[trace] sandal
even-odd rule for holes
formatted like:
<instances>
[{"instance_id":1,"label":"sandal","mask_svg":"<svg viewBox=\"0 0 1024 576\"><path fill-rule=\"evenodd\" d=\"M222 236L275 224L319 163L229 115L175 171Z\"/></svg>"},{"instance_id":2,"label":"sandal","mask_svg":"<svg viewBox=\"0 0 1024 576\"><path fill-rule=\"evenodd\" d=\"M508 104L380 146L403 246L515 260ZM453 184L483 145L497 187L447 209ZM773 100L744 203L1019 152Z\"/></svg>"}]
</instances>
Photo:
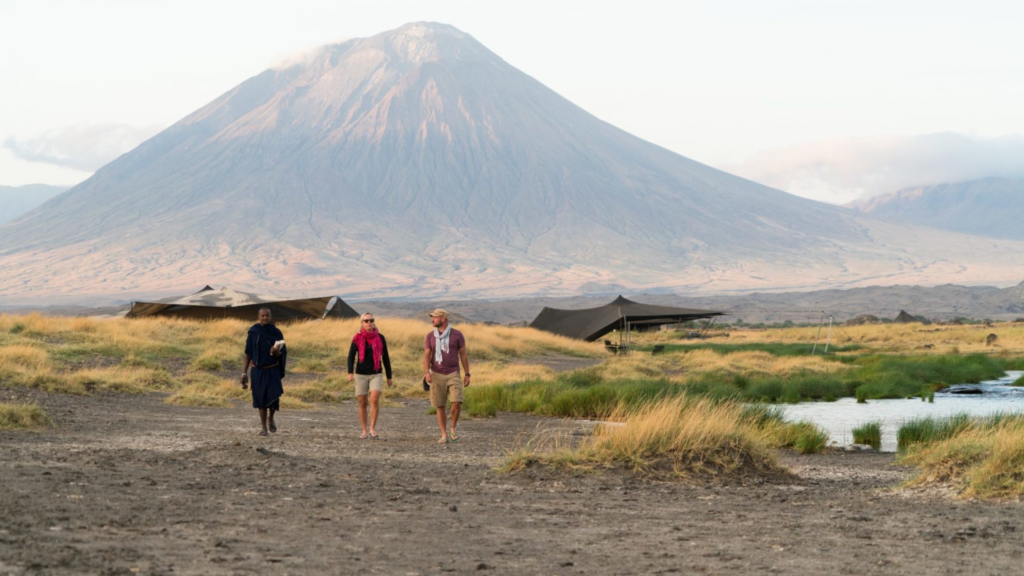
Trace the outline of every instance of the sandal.
<instances>
[{"instance_id":1,"label":"sandal","mask_svg":"<svg viewBox=\"0 0 1024 576\"><path fill-rule=\"evenodd\" d=\"M277 427L275 423L271 422L269 426L269 431L272 433L276 433L277 431Z\"/></svg>"},{"instance_id":2,"label":"sandal","mask_svg":"<svg viewBox=\"0 0 1024 576\"><path fill-rule=\"evenodd\" d=\"M447 444L449 441L448 437L444 437L439 440L438 441L439 444Z\"/></svg>"},{"instance_id":3,"label":"sandal","mask_svg":"<svg viewBox=\"0 0 1024 576\"><path fill-rule=\"evenodd\" d=\"M268 431L266 430L261 430L258 435L261 436L268 436Z\"/></svg>"},{"instance_id":4,"label":"sandal","mask_svg":"<svg viewBox=\"0 0 1024 576\"><path fill-rule=\"evenodd\" d=\"M379 440L380 438L381 437L377 434L375 434L371 433L369 437L373 440Z\"/></svg>"},{"instance_id":5,"label":"sandal","mask_svg":"<svg viewBox=\"0 0 1024 576\"><path fill-rule=\"evenodd\" d=\"M455 434L453 430L448 430L448 436L451 442L458 442L460 438L460 437Z\"/></svg>"},{"instance_id":6,"label":"sandal","mask_svg":"<svg viewBox=\"0 0 1024 576\"><path fill-rule=\"evenodd\" d=\"M359 436L359 439L363 440L368 439L369 436L368 435L364 433Z\"/></svg>"}]
</instances>

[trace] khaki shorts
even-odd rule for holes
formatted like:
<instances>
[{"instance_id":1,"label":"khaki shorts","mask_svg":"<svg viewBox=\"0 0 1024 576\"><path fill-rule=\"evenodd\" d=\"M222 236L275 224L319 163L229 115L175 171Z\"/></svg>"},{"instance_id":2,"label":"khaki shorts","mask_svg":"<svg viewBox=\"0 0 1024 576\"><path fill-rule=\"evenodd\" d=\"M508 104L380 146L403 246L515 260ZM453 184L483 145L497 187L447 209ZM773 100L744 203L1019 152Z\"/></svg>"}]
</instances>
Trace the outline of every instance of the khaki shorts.
<instances>
[{"instance_id":1,"label":"khaki shorts","mask_svg":"<svg viewBox=\"0 0 1024 576\"><path fill-rule=\"evenodd\" d=\"M375 374L371 375L355 374L354 382L355 381L356 396L363 396L368 395L371 390L379 392L383 391L383 374Z\"/></svg>"},{"instance_id":2,"label":"khaki shorts","mask_svg":"<svg viewBox=\"0 0 1024 576\"><path fill-rule=\"evenodd\" d=\"M463 381L459 372L448 374L442 374L435 372L431 372L430 397L431 401L431 405L438 408L445 407L448 399L454 403L460 403L464 401L463 392Z\"/></svg>"}]
</instances>

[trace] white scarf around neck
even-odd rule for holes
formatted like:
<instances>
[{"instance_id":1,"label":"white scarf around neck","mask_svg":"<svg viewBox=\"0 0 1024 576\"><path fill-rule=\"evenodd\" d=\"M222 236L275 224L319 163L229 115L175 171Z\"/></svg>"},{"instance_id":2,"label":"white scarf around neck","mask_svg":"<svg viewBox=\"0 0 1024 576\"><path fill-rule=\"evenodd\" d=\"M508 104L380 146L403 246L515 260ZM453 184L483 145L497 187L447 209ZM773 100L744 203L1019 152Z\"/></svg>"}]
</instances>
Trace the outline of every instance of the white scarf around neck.
<instances>
[{"instance_id":1,"label":"white scarf around neck","mask_svg":"<svg viewBox=\"0 0 1024 576\"><path fill-rule=\"evenodd\" d=\"M440 364L443 359L442 352L449 352L449 341L451 329L450 323L442 334L441 334L435 326L433 333L435 337L435 348L434 359L435 363Z\"/></svg>"}]
</instances>

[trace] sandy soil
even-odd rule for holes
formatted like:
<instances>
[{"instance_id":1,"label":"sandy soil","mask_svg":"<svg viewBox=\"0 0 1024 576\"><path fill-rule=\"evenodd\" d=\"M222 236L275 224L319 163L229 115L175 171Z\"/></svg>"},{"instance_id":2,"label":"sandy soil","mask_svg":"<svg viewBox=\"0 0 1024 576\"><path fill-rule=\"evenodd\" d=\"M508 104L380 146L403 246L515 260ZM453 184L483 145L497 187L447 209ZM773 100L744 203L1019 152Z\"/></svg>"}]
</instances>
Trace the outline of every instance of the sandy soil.
<instances>
[{"instance_id":1,"label":"sandy soil","mask_svg":"<svg viewBox=\"0 0 1024 576\"><path fill-rule=\"evenodd\" d=\"M1007 574L1021 569L1024 519L1020 505L952 501L937 493L905 493L891 490L909 471L892 465L892 455L782 456L797 476L792 481L714 487L640 481L619 473L571 478L542 469L511 476L492 471L505 452L541 428L580 426L571 422L505 414L491 420L465 420L459 444L437 445L434 420L423 401L398 401L405 405L382 410L381 441L359 440L353 404L280 414L280 432L268 438L256 437L257 419L252 408L208 409L167 406L160 395L68 397L0 388L0 400L37 400L52 414L58 426L38 432L0 431L0 574L171 574L313 573L406 574L466 573L523 574L781 573L786 574Z\"/></svg>"}]
</instances>

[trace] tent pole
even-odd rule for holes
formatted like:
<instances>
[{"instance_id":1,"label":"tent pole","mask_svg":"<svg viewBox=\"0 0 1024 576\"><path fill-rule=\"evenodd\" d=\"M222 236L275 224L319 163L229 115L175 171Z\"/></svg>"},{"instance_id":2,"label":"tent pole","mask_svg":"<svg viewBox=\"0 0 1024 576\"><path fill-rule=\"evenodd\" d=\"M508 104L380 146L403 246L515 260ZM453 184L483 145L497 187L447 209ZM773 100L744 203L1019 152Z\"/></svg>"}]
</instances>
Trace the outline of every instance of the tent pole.
<instances>
[{"instance_id":1,"label":"tent pole","mask_svg":"<svg viewBox=\"0 0 1024 576\"><path fill-rule=\"evenodd\" d=\"M821 318L814 345L812 348L812 355L815 354L816 348L817 343L820 337L820 333L824 320L824 310L821 313Z\"/></svg>"},{"instance_id":2,"label":"tent pole","mask_svg":"<svg viewBox=\"0 0 1024 576\"><path fill-rule=\"evenodd\" d=\"M824 351L826 354L828 351L833 321L833 317L834 316L830 315L826 343Z\"/></svg>"},{"instance_id":3,"label":"tent pole","mask_svg":"<svg viewBox=\"0 0 1024 576\"><path fill-rule=\"evenodd\" d=\"M712 317L710 321L704 327L699 335L699 339L703 339L717 319L716 317Z\"/></svg>"}]
</instances>

